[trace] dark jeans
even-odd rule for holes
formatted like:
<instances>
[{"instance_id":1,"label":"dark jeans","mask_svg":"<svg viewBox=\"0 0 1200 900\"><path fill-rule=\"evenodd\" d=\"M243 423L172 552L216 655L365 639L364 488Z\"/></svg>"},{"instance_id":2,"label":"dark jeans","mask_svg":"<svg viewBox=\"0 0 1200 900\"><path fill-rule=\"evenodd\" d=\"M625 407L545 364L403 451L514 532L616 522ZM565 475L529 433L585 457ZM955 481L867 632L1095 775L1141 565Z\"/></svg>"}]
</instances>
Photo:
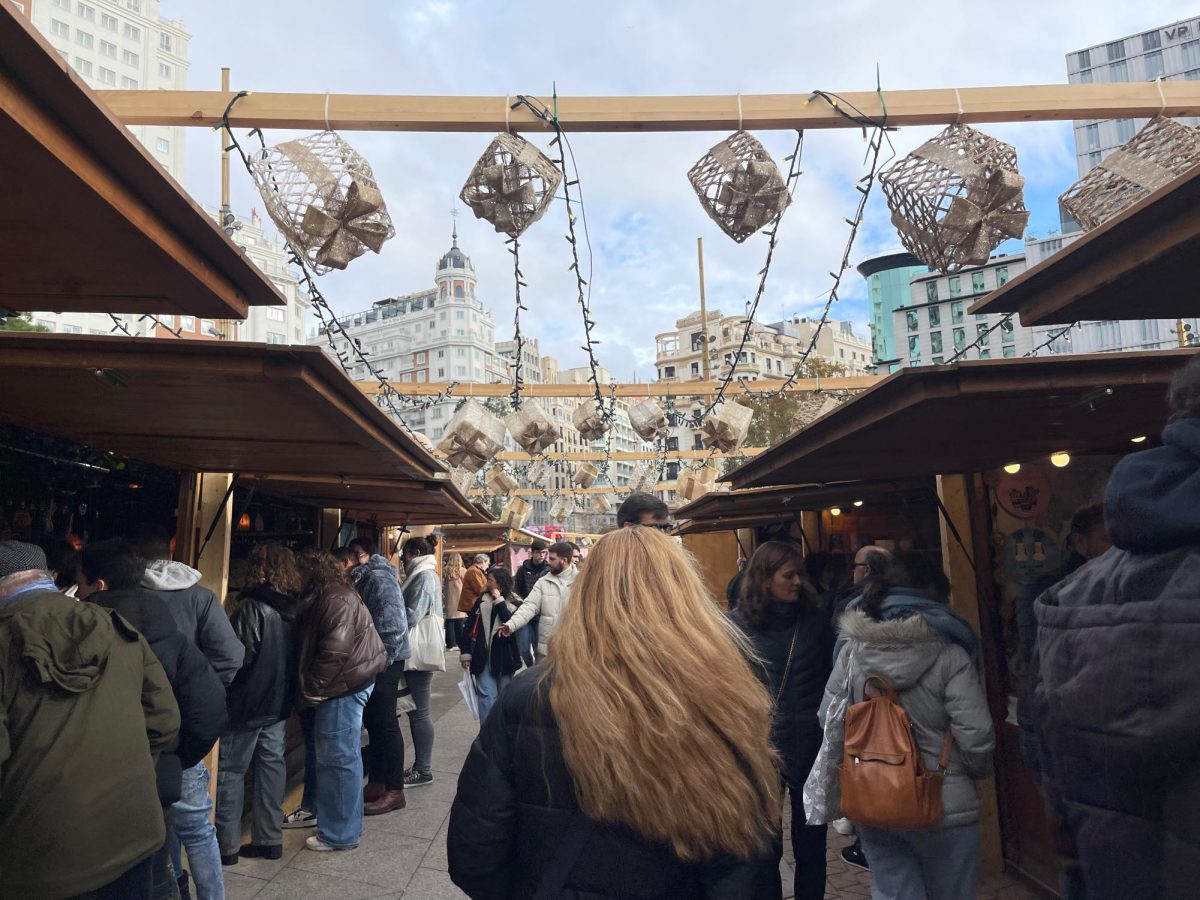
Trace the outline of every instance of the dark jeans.
<instances>
[{"instance_id":1,"label":"dark jeans","mask_svg":"<svg viewBox=\"0 0 1200 900\"><path fill-rule=\"evenodd\" d=\"M416 772L427 773L431 771L432 754L434 739L434 728L431 715L431 689L433 672L419 671L408 671L403 675L417 709L408 712L415 757L412 768Z\"/></svg>"},{"instance_id":2,"label":"dark jeans","mask_svg":"<svg viewBox=\"0 0 1200 900\"><path fill-rule=\"evenodd\" d=\"M520 655L526 667L531 667L536 664L538 653L540 616L534 616L527 625L516 633Z\"/></svg>"},{"instance_id":3,"label":"dark jeans","mask_svg":"<svg viewBox=\"0 0 1200 900\"><path fill-rule=\"evenodd\" d=\"M447 649L452 649L460 646L460 642L464 632L467 618L445 618L446 644Z\"/></svg>"},{"instance_id":4,"label":"dark jeans","mask_svg":"<svg viewBox=\"0 0 1200 900\"><path fill-rule=\"evenodd\" d=\"M803 805L803 781L794 783L788 779L785 784L791 805L791 841L795 860L794 873L794 897L798 900L823 900L826 888L826 859L827 825L810 826L806 824L806 817ZM777 844L776 865L782 857L782 844Z\"/></svg>"},{"instance_id":5,"label":"dark jeans","mask_svg":"<svg viewBox=\"0 0 1200 900\"><path fill-rule=\"evenodd\" d=\"M153 864L156 854L155 853L126 870L121 876L109 884L97 889L76 896L73 900L147 900L151 897Z\"/></svg>"},{"instance_id":6,"label":"dark jeans","mask_svg":"<svg viewBox=\"0 0 1200 900\"><path fill-rule=\"evenodd\" d=\"M369 734L369 744L366 750L365 758L368 764L368 781L375 783L382 783L387 790L402 790L404 786L404 745L397 717L397 697L400 681L404 674L404 660L399 660L391 665L376 678L374 690L363 712L363 722Z\"/></svg>"}]
</instances>

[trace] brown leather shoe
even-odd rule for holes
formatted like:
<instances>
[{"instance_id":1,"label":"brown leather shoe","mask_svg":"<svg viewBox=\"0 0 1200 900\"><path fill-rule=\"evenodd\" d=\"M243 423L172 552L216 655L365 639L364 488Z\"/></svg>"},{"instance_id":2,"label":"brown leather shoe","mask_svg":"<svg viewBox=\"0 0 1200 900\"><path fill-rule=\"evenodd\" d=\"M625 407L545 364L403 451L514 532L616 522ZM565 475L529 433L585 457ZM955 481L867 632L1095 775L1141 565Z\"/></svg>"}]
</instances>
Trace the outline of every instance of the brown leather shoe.
<instances>
[{"instance_id":1,"label":"brown leather shoe","mask_svg":"<svg viewBox=\"0 0 1200 900\"><path fill-rule=\"evenodd\" d=\"M368 782L363 791L363 795L364 803L372 803L377 801L384 795L386 788L383 783Z\"/></svg>"},{"instance_id":2,"label":"brown leather shoe","mask_svg":"<svg viewBox=\"0 0 1200 900\"><path fill-rule=\"evenodd\" d=\"M387 790L379 799L364 806L364 814L368 816L380 815L405 808L406 801L403 789Z\"/></svg>"}]
</instances>

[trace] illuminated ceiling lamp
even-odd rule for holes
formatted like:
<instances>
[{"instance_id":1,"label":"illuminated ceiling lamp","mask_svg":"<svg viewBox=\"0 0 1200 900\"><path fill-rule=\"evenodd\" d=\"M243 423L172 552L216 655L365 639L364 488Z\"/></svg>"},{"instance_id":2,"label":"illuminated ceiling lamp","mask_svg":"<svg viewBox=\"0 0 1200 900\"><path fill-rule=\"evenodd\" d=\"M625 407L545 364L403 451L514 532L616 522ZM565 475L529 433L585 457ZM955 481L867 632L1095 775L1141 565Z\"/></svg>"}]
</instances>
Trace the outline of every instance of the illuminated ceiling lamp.
<instances>
[{"instance_id":1,"label":"illuminated ceiling lamp","mask_svg":"<svg viewBox=\"0 0 1200 900\"><path fill-rule=\"evenodd\" d=\"M238 531L248 531L251 526L251 518L248 512L244 512L238 519L236 527Z\"/></svg>"},{"instance_id":2,"label":"illuminated ceiling lamp","mask_svg":"<svg viewBox=\"0 0 1200 900\"><path fill-rule=\"evenodd\" d=\"M1050 461L1055 467L1062 468L1066 467L1071 461L1070 455L1065 451L1058 451L1050 455Z\"/></svg>"},{"instance_id":3,"label":"illuminated ceiling lamp","mask_svg":"<svg viewBox=\"0 0 1200 900\"><path fill-rule=\"evenodd\" d=\"M842 511L840 507L831 507L829 510L830 515L835 517L840 516Z\"/></svg>"},{"instance_id":4,"label":"illuminated ceiling lamp","mask_svg":"<svg viewBox=\"0 0 1200 900\"><path fill-rule=\"evenodd\" d=\"M859 500L857 500L853 502L853 506L857 508L862 507L864 502L865 501Z\"/></svg>"},{"instance_id":5,"label":"illuminated ceiling lamp","mask_svg":"<svg viewBox=\"0 0 1200 900\"><path fill-rule=\"evenodd\" d=\"M1147 436L1144 435L1131 438L1131 443L1138 444L1145 442L1147 440Z\"/></svg>"},{"instance_id":6,"label":"illuminated ceiling lamp","mask_svg":"<svg viewBox=\"0 0 1200 900\"><path fill-rule=\"evenodd\" d=\"M1004 466L1003 468L1006 473L1012 475L1018 474L1021 469L1021 463L1011 463Z\"/></svg>"}]
</instances>

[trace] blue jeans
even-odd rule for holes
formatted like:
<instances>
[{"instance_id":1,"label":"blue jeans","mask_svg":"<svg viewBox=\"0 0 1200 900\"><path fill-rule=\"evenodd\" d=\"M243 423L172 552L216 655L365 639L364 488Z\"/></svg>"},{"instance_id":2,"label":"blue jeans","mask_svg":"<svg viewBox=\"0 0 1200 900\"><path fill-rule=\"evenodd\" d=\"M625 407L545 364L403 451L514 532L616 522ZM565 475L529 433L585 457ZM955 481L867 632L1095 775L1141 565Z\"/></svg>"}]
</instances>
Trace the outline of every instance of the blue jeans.
<instances>
[{"instance_id":1,"label":"blue jeans","mask_svg":"<svg viewBox=\"0 0 1200 900\"><path fill-rule=\"evenodd\" d=\"M245 776L252 765L254 773L254 794L252 802L251 843L260 846L282 846L282 805L286 789L285 742L286 719L267 726L229 731L221 738L219 755L216 824L219 844L222 854L237 854L241 845Z\"/></svg>"},{"instance_id":2,"label":"blue jeans","mask_svg":"<svg viewBox=\"0 0 1200 900\"><path fill-rule=\"evenodd\" d=\"M535 665L537 658L537 650L539 642L539 632L540 616L534 616L526 626L516 632L519 652L523 662L528 667Z\"/></svg>"},{"instance_id":3,"label":"blue jeans","mask_svg":"<svg viewBox=\"0 0 1200 900\"><path fill-rule=\"evenodd\" d=\"M187 849L189 870L194 883L196 900L224 900L224 889L222 867L215 828L210 819L214 807L209 792L210 775L203 762L182 771L182 787L180 800L168 807L168 823L173 836L172 861L177 874L182 871L178 859L178 847L180 843Z\"/></svg>"},{"instance_id":4,"label":"blue jeans","mask_svg":"<svg viewBox=\"0 0 1200 900\"><path fill-rule=\"evenodd\" d=\"M476 677L476 687L478 698L481 727L495 703L499 694L512 680L513 676L509 675L494 676L485 667L485 671Z\"/></svg>"},{"instance_id":5,"label":"blue jeans","mask_svg":"<svg viewBox=\"0 0 1200 900\"><path fill-rule=\"evenodd\" d=\"M314 720L317 836L327 844L341 848L352 848L358 846L363 826L363 769L361 751L361 734L363 710L372 692L373 684L369 684L357 691L322 703L317 706Z\"/></svg>"},{"instance_id":6,"label":"blue jeans","mask_svg":"<svg viewBox=\"0 0 1200 900\"><path fill-rule=\"evenodd\" d=\"M863 850L870 865L872 900L974 900L981 827L975 824L934 830L901 831L859 827Z\"/></svg>"}]
</instances>

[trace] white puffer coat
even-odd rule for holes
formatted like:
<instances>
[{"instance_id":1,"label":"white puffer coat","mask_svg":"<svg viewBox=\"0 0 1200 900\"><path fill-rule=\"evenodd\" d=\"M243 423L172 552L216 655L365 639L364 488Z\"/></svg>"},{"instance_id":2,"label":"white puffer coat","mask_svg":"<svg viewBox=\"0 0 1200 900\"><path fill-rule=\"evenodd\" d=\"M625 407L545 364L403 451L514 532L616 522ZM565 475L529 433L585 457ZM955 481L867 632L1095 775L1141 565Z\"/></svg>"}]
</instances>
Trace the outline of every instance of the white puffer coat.
<instances>
[{"instance_id":1,"label":"white puffer coat","mask_svg":"<svg viewBox=\"0 0 1200 900\"><path fill-rule=\"evenodd\" d=\"M578 571L572 564L559 574L549 573L539 578L532 590L506 624L512 633L526 625L536 616L541 616L538 632L539 640L539 655L546 655L549 640L568 603L570 591Z\"/></svg>"}]
</instances>

